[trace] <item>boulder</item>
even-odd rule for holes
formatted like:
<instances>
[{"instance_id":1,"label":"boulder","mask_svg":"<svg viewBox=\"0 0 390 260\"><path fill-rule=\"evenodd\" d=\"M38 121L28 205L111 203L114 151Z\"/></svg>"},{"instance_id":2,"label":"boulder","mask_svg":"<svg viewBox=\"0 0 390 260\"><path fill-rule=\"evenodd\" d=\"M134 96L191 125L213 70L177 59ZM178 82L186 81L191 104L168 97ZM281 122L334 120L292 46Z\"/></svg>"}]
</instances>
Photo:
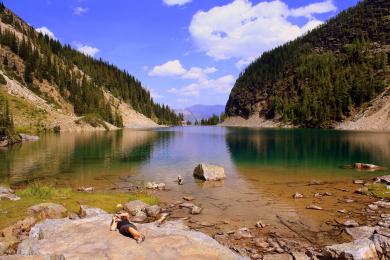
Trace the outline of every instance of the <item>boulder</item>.
<instances>
[{"instance_id":1,"label":"boulder","mask_svg":"<svg viewBox=\"0 0 390 260\"><path fill-rule=\"evenodd\" d=\"M138 211L135 216L134 215L131 219L131 221L136 223L140 223L144 222L147 218L147 217L146 213L142 211Z\"/></svg>"},{"instance_id":2,"label":"boulder","mask_svg":"<svg viewBox=\"0 0 390 260\"><path fill-rule=\"evenodd\" d=\"M81 205L80 207L79 214L80 218L81 218L93 217L101 214L105 214L108 213L99 208L95 208L84 205Z\"/></svg>"},{"instance_id":3,"label":"boulder","mask_svg":"<svg viewBox=\"0 0 390 260\"><path fill-rule=\"evenodd\" d=\"M383 259L390 259L390 239L387 237L383 236L379 234L374 234L370 239L372 240L374 244L379 257L383 257Z\"/></svg>"},{"instance_id":4,"label":"boulder","mask_svg":"<svg viewBox=\"0 0 390 260\"><path fill-rule=\"evenodd\" d=\"M289 254L268 254L263 256L263 260L293 260L293 257Z\"/></svg>"},{"instance_id":5,"label":"boulder","mask_svg":"<svg viewBox=\"0 0 390 260\"><path fill-rule=\"evenodd\" d=\"M390 175L384 175L386 176L381 176L376 178L376 181L379 182L383 182L387 184L390 184Z\"/></svg>"},{"instance_id":6,"label":"boulder","mask_svg":"<svg viewBox=\"0 0 390 260\"><path fill-rule=\"evenodd\" d=\"M359 239L354 241L350 243L339 244L325 247L324 251L325 257L330 257L334 259L349 259L353 260L372 259L379 259L374 242L369 239L365 238L363 239Z\"/></svg>"},{"instance_id":7,"label":"boulder","mask_svg":"<svg viewBox=\"0 0 390 260\"><path fill-rule=\"evenodd\" d=\"M104 214L94 217L76 220L63 219L61 220L47 220L35 226L31 232L29 238L21 243L18 247L18 255L24 256L29 255L39 256L46 255L63 255L65 259L176 259L225 259L229 260L238 259L247 259L236 254L220 244L214 239L203 233L189 230L182 221L172 222L167 222L159 226L154 223L144 224L137 224L138 230L147 237L143 243L138 244L133 240L119 234L119 232L111 232L108 227L111 221L112 215Z\"/></svg>"},{"instance_id":8,"label":"boulder","mask_svg":"<svg viewBox=\"0 0 390 260\"><path fill-rule=\"evenodd\" d=\"M124 205L124 209L129 213L134 216L137 215L138 212L142 211L146 210L144 209L150 205L147 204L142 201L138 200L134 200L129 202Z\"/></svg>"},{"instance_id":9,"label":"boulder","mask_svg":"<svg viewBox=\"0 0 390 260\"><path fill-rule=\"evenodd\" d=\"M353 239L359 239L366 238L370 238L378 228L377 227L363 226L361 227L354 227L346 228L346 232L350 235L351 235Z\"/></svg>"},{"instance_id":10,"label":"boulder","mask_svg":"<svg viewBox=\"0 0 390 260\"><path fill-rule=\"evenodd\" d=\"M226 178L224 170L224 168L220 166L213 165L199 164L194 170L193 174L195 178L197 178L206 181L217 181L222 180Z\"/></svg>"},{"instance_id":11,"label":"boulder","mask_svg":"<svg viewBox=\"0 0 390 260\"><path fill-rule=\"evenodd\" d=\"M34 136L25 134L20 133L22 134L19 134L19 138L20 137L22 141L38 141L40 138L38 136Z\"/></svg>"},{"instance_id":12,"label":"boulder","mask_svg":"<svg viewBox=\"0 0 390 260\"><path fill-rule=\"evenodd\" d=\"M67 215L67 209L61 205L52 203L43 203L41 204L35 205L27 209L27 215L36 217L40 219L47 219L45 218L52 219L56 219L65 218Z\"/></svg>"},{"instance_id":13,"label":"boulder","mask_svg":"<svg viewBox=\"0 0 390 260\"><path fill-rule=\"evenodd\" d=\"M372 164L362 163L355 163L354 165L353 163L353 168L360 170L367 170L372 171L379 170L383 169L383 167Z\"/></svg>"},{"instance_id":14,"label":"boulder","mask_svg":"<svg viewBox=\"0 0 390 260\"><path fill-rule=\"evenodd\" d=\"M294 252L290 253L292 254L294 260L310 260L310 256L309 258L305 253L301 252Z\"/></svg>"},{"instance_id":15,"label":"boulder","mask_svg":"<svg viewBox=\"0 0 390 260\"><path fill-rule=\"evenodd\" d=\"M155 206L150 206L145 208L145 213L146 211L147 216L152 217L157 217L160 212L161 212L161 208L157 205L153 205Z\"/></svg>"}]
</instances>

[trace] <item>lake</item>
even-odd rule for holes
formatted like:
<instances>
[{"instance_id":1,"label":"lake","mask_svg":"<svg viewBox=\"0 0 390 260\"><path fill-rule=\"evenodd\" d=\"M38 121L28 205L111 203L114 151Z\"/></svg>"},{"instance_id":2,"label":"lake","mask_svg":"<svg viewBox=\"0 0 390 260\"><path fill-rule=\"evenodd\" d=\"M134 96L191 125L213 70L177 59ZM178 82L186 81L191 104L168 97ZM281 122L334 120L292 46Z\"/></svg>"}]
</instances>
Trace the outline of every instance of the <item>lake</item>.
<instances>
[{"instance_id":1,"label":"lake","mask_svg":"<svg viewBox=\"0 0 390 260\"><path fill-rule=\"evenodd\" d=\"M260 219L271 224L277 224L281 218L295 220L305 225L304 229L312 235L320 229L325 229L320 224L332 215L339 205L337 200L344 196L342 189L354 190L352 179L367 178L390 173L388 170L375 173L362 172L350 169L342 169L341 166L359 162L372 163L390 168L390 133L360 132L308 129L263 129L208 127L176 127L151 130L126 130L110 132L100 132L49 134L41 137L41 141L21 144L0 151L0 182L18 188L35 181L49 182L61 187L95 186L98 190L126 189L133 185L143 186L148 181L165 182L170 191L156 193L164 202L178 201L184 195L189 194L197 198L205 211L198 218L209 221L226 219L234 226L250 225ZM224 182L206 183L195 180L192 175L193 170L198 163L209 163L223 166L228 177ZM332 199L317 201L295 201L290 196L297 191L311 195L320 190L331 190L334 195ZM307 203L320 203L330 211L320 213L304 210ZM307 184L313 180L318 180L330 184L320 187L314 187ZM184 178L184 186L179 186L174 182L179 174Z\"/></svg>"}]
</instances>

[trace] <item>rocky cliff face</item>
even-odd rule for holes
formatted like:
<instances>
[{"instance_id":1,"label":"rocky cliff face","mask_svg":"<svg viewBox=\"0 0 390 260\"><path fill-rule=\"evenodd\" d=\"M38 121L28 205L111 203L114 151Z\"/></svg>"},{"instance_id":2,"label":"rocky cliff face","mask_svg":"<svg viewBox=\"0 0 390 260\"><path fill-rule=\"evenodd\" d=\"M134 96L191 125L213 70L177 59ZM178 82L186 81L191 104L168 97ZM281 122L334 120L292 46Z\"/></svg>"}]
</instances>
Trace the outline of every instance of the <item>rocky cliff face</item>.
<instances>
[{"instance_id":1,"label":"rocky cliff face","mask_svg":"<svg viewBox=\"0 0 390 260\"><path fill-rule=\"evenodd\" d=\"M263 119L251 121L271 121L275 124L279 123L304 127L333 127L346 120L355 121L357 115L365 112L368 107L380 105L373 100L388 93L387 88L390 84L389 76L390 56L390 2L383 0L364 0L356 6L341 13L318 28L295 40L264 54L247 68L237 80L226 105L226 114L231 117L241 117L245 119L254 117ZM379 107L375 110L380 110L383 106Z\"/></svg>"}]
</instances>

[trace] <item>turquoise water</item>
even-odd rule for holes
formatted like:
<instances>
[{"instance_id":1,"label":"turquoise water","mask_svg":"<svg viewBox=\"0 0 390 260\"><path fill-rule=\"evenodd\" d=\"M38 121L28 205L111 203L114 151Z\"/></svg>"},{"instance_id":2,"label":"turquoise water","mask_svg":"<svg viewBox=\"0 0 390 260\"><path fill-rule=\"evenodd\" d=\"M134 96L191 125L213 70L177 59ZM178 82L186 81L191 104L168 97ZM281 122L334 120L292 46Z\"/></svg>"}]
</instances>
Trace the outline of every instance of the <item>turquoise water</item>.
<instances>
[{"instance_id":1,"label":"turquoise water","mask_svg":"<svg viewBox=\"0 0 390 260\"><path fill-rule=\"evenodd\" d=\"M50 181L60 185L71 183L82 185L88 185L92 182L96 185L108 186L121 180L147 181L152 180L169 182L174 180L180 174L189 182L193 182L192 171L197 164L203 162L216 164L224 166L228 174L236 178L244 178L248 175L260 174L267 178L267 169L278 175L290 174L298 176L309 174L311 178L330 176L337 178L356 177L356 171L340 169L340 166L357 162L365 162L390 167L390 133L353 132L324 130L291 129L286 130L209 127L179 127L154 130L126 130L114 132L53 134L42 136L40 141L23 144L0 150L0 181L14 186L23 185L31 181L40 180Z\"/></svg>"}]
</instances>

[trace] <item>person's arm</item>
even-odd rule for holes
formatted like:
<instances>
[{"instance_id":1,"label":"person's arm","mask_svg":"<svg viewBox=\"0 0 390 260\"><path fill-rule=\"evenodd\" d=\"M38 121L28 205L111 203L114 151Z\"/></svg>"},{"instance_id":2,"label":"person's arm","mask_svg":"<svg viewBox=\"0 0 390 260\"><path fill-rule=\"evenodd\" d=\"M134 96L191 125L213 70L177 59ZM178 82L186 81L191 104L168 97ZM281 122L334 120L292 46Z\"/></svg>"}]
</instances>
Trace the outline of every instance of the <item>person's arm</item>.
<instances>
[{"instance_id":1,"label":"person's arm","mask_svg":"<svg viewBox=\"0 0 390 260\"><path fill-rule=\"evenodd\" d=\"M115 217L113 217L112 220L110 227L111 232L112 231L116 231L117 227L117 221Z\"/></svg>"}]
</instances>

